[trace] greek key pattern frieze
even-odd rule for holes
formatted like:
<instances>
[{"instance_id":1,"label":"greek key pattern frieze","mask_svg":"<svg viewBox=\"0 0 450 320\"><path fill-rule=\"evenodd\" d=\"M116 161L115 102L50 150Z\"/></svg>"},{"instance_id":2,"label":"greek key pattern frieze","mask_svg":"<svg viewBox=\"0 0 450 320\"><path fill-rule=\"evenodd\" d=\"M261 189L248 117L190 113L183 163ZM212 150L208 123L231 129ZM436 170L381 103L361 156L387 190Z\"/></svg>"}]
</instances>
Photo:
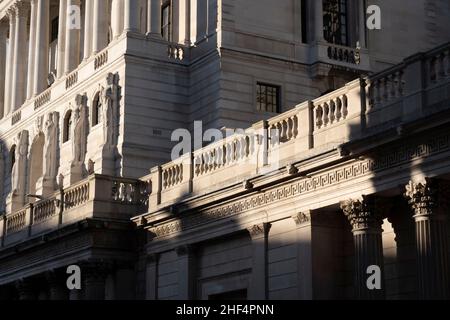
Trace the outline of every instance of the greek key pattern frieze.
<instances>
[{"instance_id":1,"label":"greek key pattern frieze","mask_svg":"<svg viewBox=\"0 0 450 320\"><path fill-rule=\"evenodd\" d=\"M425 158L441 152L450 150L450 135L446 134L426 139L414 145L400 144L389 149L385 153L378 155L374 155L372 159L361 160L351 164L312 176L290 184L273 189L257 195L222 205L212 209L207 209L171 222L149 229L155 237L160 237L175 233L217 220L232 216L238 215L244 212L259 208L275 202L284 200L312 192L357 178L359 178L397 166L420 158Z\"/></svg>"}]
</instances>

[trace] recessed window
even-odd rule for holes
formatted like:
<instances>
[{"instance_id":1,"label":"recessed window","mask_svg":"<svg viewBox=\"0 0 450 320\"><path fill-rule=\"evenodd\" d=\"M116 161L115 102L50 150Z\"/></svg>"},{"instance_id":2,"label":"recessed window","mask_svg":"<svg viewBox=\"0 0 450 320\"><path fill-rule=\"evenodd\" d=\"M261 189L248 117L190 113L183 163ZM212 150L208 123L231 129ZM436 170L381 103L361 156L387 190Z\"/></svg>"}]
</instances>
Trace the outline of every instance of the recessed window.
<instances>
[{"instance_id":1,"label":"recessed window","mask_svg":"<svg viewBox=\"0 0 450 320\"><path fill-rule=\"evenodd\" d=\"M334 44L348 46L347 15L347 0L323 0L323 13L324 33L324 37L327 42Z\"/></svg>"},{"instance_id":2,"label":"recessed window","mask_svg":"<svg viewBox=\"0 0 450 320\"><path fill-rule=\"evenodd\" d=\"M163 3L161 14L161 33L164 40L168 41L172 41L172 34L171 29L172 21L171 2L167 1Z\"/></svg>"},{"instance_id":3,"label":"recessed window","mask_svg":"<svg viewBox=\"0 0 450 320\"><path fill-rule=\"evenodd\" d=\"M71 139L72 123L72 112L70 109L66 114L64 118L64 122L63 139L63 143L68 141Z\"/></svg>"},{"instance_id":4,"label":"recessed window","mask_svg":"<svg viewBox=\"0 0 450 320\"><path fill-rule=\"evenodd\" d=\"M13 145L10 150L10 172L12 172L14 165L16 161L15 157L16 149L16 145Z\"/></svg>"},{"instance_id":5,"label":"recessed window","mask_svg":"<svg viewBox=\"0 0 450 320\"><path fill-rule=\"evenodd\" d=\"M95 126L102 122L102 105L99 93L97 93L95 97L93 102L92 113L92 126Z\"/></svg>"},{"instance_id":6,"label":"recessed window","mask_svg":"<svg viewBox=\"0 0 450 320\"><path fill-rule=\"evenodd\" d=\"M58 36L59 22L59 17L57 17L53 19L51 23L51 36L50 43L51 43L56 40L57 40Z\"/></svg>"},{"instance_id":7,"label":"recessed window","mask_svg":"<svg viewBox=\"0 0 450 320\"><path fill-rule=\"evenodd\" d=\"M257 83L257 111L270 112L275 113L280 112L280 87L273 85L261 83Z\"/></svg>"}]
</instances>

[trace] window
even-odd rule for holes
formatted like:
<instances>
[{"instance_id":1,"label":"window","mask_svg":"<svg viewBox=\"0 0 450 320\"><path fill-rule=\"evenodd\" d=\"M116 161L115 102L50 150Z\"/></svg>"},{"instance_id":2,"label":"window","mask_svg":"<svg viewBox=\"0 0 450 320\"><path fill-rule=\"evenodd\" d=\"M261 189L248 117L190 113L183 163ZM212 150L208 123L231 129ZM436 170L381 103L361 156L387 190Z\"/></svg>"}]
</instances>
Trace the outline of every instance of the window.
<instances>
[{"instance_id":1,"label":"window","mask_svg":"<svg viewBox=\"0 0 450 320\"><path fill-rule=\"evenodd\" d=\"M172 18L171 5L170 1L168 1L164 3L163 2L161 18L162 16L161 23L161 33L164 40L168 41L172 41L171 26Z\"/></svg>"},{"instance_id":2,"label":"window","mask_svg":"<svg viewBox=\"0 0 450 320\"><path fill-rule=\"evenodd\" d=\"M72 123L72 112L70 109L66 114L64 118L64 122L63 139L63 143L68 141L71 139Z\"/></svg>"},{"instance_id":3,"label":"window","mask_svg":"<svg viewBox=\"0 0 450 320\"><path fill-rule=\"evenodd\" d=\"M16 161L15 157L16 149L16 145L13 145L10 150L10 172L12 172L14 165Z\"/></svg>"},{"instance_id":4,"label":"window","mask_svg":"<svg viewBox=\"0 0 450 320\"><path fill-rule=\"evenodd\" d=\"M51 43L56 40L57 40L58 36L59 22L59 17L57 17L53 19L51 23L51 36L50 43Z\"/></svg>"},{"instance_id":5,"label":"window","mask_svg":"<svg viewBox=\"0 0 450 320\"><path fill-rule=\"evenodd\" d=\"M348 46L347 17L347 0L323 0L323 8L324 16L323 14L324 30L324 37L327 42L334 44Z\"/></svg>"},{"instance_id":6,"label":"window","mask_svg":"<svg viewBox=\"0 0 450 320\"><path fill-rule=\"evenodd\" d=\"M102 118L102 105L99 92L97 93L94 98L93 102L92 115L92 126L95 126L102 122L101 116Z\"/></svg>"},{"instance_id":7,"label":"window","mask_svg":"<svg viewBox=\"0 0 450 320\"><path fill-rule=\"evenodd\" d=\"M271 112L275 113L280 111L280 88L281 87L267 84L259 83L257 85L257 111Z\"/></svg>"}]
</instances>

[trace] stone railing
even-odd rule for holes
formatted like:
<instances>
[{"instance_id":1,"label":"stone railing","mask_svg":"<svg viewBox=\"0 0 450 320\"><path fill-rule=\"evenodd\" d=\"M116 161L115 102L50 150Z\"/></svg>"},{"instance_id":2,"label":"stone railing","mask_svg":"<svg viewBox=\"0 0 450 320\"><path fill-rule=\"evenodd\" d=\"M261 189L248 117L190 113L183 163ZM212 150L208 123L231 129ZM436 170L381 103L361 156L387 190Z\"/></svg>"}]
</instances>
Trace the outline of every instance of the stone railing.
<instances>
[{"instance_id":1,"label":"stone railing","mask_svg":"<svg viewBox=\"0 0 450 320\"><path fill-rule=\"evenodd\" d=\"M247 129L190 153L177 160L151 170L151 174L147 178L152 186L149 202L151 212L166 206L170 206L183 199L223 188L229 185L249 185L244 183L253 177L282 168L292 163L327 150L338 150L341 145L353 140L375 135L391 128L397 129L406 123L415 121L434 112L450 109L450 87L449 56L450 44L446 44L430 52L413 56L398 65L376 74L350 82L341 88L311 101L307 101L286 112L266 121L262 121Z\"/></svg>"},{"instance_id":2,"label":"stone railing","mask_svg":"<svg viewBox=\"0 0 450 320\"><path fill-rule=\"evenodd\" d=\"M168 57L169 59L180 60L180 61L184 60L185 56L186 48L178 44L172 43L170 44L169 44L167 48L168 52Z\"/></svg>"},{"instance_id":3,"label":"stone railing","mask_svg":"<svg viewBox=\"0 0 450 320\"><path fill-rule=\"evenodd\" d=\"M35 98L34 105L34 109L36 110L43 106L44 105L50 102L51 98L51 88L48 89Z\"/></svg>"},{"instance_id":4,"label":"stone railing","mask_svg":"<svg viewBox=\"0 0 450 320\"><path fill-rule=\"evenodd\" d=\"M111 177L100 175L93 175L66 189L56 192L53 196L29 205L16 212L3 215L3 223L0 222L0 236L2 245L6 246L62 227L88 218L123 220L128 221L130 217L138 212L146 212L149 196L149 191L147 183L141 180Z\"/></svg>"},{"instance_id":5,"label":"stone railing","mask_svg":"<svg viewBox=\"0 0 450 320\"><path fill-rule=\"evenodd\" d=\"M76 84L77 84L78 80L78 71L75 71L68 75L67 74L66 81L66 90L72 87Z\"/></svg>"},{"instance_id":6,"label":"stone railing","mask_svg":"<svg viewBox=\"0 0 450 320\"><path fill-rule=\"evenodd\" d=\"M21 121L21 112L20 110L16 112L12 115L11 120L11 125L13 126L19 122Z\"/></svg>"},{"instance_id":7,"label":"stone railing","mask_svg":"<svg viewBox=\"0 0 450 320\"><path fill-rule=\"evenodd\" d=\"M55 197L54 199L44 200L36 203L33 207L33 224L39 223L48 219L49 218L54 216L58 212L57 209L59 205L59 202L58 202Z\"/></svg>"},{"instance_id":8,"label":"stone railing","mask_svg":"<svg viewBox=\"0 0 450 320\"><path fill-rule=\"evenodd\" d=\"M94 69L96 70L100 68L105 65L108 61L108 50L104 50L104 51L99 53L95 58L94 65Z\"/></svg>"},{"instance_id":9,"label":"stone railing","mask_svg":"<svg viewBox=\"0 0 450 320\"><path fill-rule=\"evenodd\" d=\"M340 46L332 44L329 44L327 50L327 54L330 59L351 64L359 64L358 57L359 53L357 49L353 49L348 47Z\"/></svg>"}]
</instances>

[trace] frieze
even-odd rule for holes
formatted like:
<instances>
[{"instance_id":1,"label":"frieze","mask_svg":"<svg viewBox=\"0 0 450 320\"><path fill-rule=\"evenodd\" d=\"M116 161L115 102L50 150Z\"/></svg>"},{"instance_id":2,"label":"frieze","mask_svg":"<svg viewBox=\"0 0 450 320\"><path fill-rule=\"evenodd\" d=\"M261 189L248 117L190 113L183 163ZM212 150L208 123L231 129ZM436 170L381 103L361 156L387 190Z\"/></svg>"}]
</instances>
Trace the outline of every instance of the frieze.
<instances>
[{"instance_id":1,"label":"frieze","mask_svg":"<svg viewBox=\"0 0 450 320\"><path fill-rule=\"evenodd\" d=\"M308 193L353 179L363 177L367 175L386 170L393 167L418 159L431 156L431 155L450 150L450 135L447 134L425 139L413 146L404 143L391 147L380 156L375 155L370 160L369 158L338 168L312 176L290 184L279 187L241 200L228 203L212 209L207 209L185 217L179 220L170 222L163 225L152 228L149 230L156 238L179 232L223 218L234 216L267 205L276 201L284 200Z\"/></svg>"}]
</instances>

